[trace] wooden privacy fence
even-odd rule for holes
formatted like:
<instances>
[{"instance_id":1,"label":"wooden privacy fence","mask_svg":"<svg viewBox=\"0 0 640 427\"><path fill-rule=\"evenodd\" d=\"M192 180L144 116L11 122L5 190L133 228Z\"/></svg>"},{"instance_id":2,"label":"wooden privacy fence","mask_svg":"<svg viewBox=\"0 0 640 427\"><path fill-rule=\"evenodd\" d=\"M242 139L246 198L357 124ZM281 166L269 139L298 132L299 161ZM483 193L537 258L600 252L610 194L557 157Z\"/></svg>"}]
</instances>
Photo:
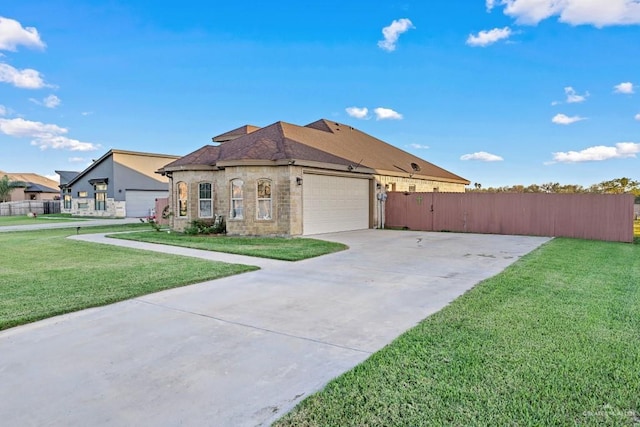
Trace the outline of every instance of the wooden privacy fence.
<instances>
[{"instance_id":1,"label":"wooden privacy fence","mask_svg":"<svg viewBox=\"0 0 640 427\"><path fill-rule=\"evenodd\" d=\"M386 202L386 226L407 228L412 230L464 232L477 233L568 237L608 241L633 242L634 197L629 194L618 195L604 194L556 194L534 193L412 193L390 192Z\"/></svg>"},{"instance_id":2,"label":"wooden privacy fence","mask_svg":"<svg viewBox=\"0 0 640 427\"><path fill-rule=\"evenodd\" d=\"M155 210L156 222L161 225L168 225L169 221L168 217L163 219L163 212L165 212L165 208L168 207L169 202L168 198L155 198Z\"/></svg>"},{"instance_id":3,"label":"wooden privacy fence","mask_svg":"<svg viewBox=\"0 0 640 427\"><path fill-rule=\"evenodd\" d=\"M15 216L26 215L30 213L34 213L39 215L44 214L49 214L60 213L60 200L26 200L24 201L17 201L0 203L0 216Z\"/></svg>"}]
</instances>

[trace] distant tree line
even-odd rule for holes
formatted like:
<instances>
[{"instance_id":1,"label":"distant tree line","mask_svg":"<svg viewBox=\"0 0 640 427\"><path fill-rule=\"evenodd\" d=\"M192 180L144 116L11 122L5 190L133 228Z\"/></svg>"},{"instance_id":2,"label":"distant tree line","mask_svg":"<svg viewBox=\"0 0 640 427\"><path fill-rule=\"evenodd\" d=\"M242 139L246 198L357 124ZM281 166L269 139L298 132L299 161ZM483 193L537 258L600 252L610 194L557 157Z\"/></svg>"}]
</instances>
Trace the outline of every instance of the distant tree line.
<instances>
[{"instance_id":1,"label":"distant tree line","mask_svg":"<svg viewBox=\"0 0 640 427\"><path fill-rule=\"evenodd\" d=\"M556 182L552 182L541 184L532 184L527 186L519 185L483 188L481 184L477 182L473 184L473 188L467 188L467 192L477 192L498 193L502 192L515 193L586 193L609 194L634 194L636 197L635 203L640 203L640 182L624 177L602 182L586 187L581 185L569 184L564 185Z\"/></svg>"}]
</instances>

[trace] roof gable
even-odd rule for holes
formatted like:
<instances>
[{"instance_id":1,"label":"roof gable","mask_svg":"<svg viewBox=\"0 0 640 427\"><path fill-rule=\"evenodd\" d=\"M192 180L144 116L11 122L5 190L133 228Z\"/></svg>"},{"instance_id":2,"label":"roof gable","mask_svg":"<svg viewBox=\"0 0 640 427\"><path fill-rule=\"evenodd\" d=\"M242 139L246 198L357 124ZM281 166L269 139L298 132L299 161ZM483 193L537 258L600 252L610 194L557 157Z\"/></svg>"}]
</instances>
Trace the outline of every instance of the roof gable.
<instances>
[{"instance_id":1,"label":"roof gable","mask_svg":"<svg viewBox=\"0 0 640 427\"><path fill-rule=\"evenodd\" d=\"M256 126L250 125L245 125L214 137L212 139L213 142L218 142L223 143L237 138L241 136L246 135L261 128Z\"/></svg>"}]
</instances>

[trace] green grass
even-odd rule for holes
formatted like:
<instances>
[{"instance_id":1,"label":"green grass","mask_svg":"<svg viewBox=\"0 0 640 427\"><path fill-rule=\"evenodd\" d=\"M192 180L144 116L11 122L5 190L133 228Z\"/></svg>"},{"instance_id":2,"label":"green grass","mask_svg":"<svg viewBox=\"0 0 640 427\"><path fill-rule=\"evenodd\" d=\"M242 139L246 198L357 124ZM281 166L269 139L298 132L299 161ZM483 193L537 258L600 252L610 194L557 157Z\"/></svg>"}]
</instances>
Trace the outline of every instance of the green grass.
<instances>
[{"instance_id":1,"label":"green grass","mask_svg":"<svg viewBox=\"0 0 640 427\"><path fill-rule=\"evenodd\" d=\"M24 225L28 225L44 223L61 222L69 222L69 219L58 215L53 214L51 215L39 215L36 217L29 217L25 215L17 216L0 216L0 227L5 226Z\"/></svg>"},{"instance_id":2,"label":"green grass","mask_svg":"<svg viewBox=\"0 0 640 427\"><path fill-rule=\"evenodd\" d=\"M70 240L65 237L77 233L75 228L0 233L0 246L2 250L2 261L0 265L0 330L61 314L115 302L162 290L214 279L257 269L256 267L223 263ZM81 233L112 232L148 228L147 224L134 224L124 226L82 227Z\"/></svg>"},{"instance_id":3,"label":"green grass","mask_svg":"<svg viewBox=\"0 0 640 427\"><path fill-rule=\"evenodd\" d=\"M500 274L483 282L441 311L428 318L354 369L329 383L324 390L306 399L293 411L274 425L279 426L498 426L502 425L519 426L628 426L640 424L640 245L561 239L555 239L522 259Z\"/></svg>"},{"instance_id":4,"label":"green grass","mask_svg":"<svg viewBox=\"0 0 640 427\"><path fill-rule=\"evenodd\" d=\"M346 245L334 242L304 238L253 237L210 236L196 235L188 235L180 233L152 232L140 232L115 235L109 237L155 243L165 244L204 250L266 258L289 261L296 261L319 256L347 249Z\"/></svg>"}]
</instances>

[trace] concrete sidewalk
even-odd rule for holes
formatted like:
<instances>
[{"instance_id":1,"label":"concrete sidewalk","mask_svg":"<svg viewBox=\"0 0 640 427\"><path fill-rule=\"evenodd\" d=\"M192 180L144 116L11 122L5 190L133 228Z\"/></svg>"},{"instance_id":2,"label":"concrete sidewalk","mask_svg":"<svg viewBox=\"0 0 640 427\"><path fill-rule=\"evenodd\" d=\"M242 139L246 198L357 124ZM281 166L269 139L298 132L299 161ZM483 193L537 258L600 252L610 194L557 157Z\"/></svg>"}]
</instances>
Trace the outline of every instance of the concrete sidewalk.
<instances>
[{"instance_id":1,"label":"concrete sidewalk","mask_svg":"<svg viewBox=\"0 0 640 427\"><path fill-rule=\"evenodd\" d=\"M263 266L259 271L161 292L116 304L62 316L0 332L0 418L5 425L91 426L204 426L253 426L270 424L332 378L356 365L419 321L438 310L482 280L495 274L549 238L376 230L315 236L348 244L351 250L295 263L257 261L248 263ZM103 239L110 243L128 245L132 242L115 239ZM212 254L195 251L188 255L209 258ZM233 255L230 262L240 262Z\"/></svg>"}]
</instances>

